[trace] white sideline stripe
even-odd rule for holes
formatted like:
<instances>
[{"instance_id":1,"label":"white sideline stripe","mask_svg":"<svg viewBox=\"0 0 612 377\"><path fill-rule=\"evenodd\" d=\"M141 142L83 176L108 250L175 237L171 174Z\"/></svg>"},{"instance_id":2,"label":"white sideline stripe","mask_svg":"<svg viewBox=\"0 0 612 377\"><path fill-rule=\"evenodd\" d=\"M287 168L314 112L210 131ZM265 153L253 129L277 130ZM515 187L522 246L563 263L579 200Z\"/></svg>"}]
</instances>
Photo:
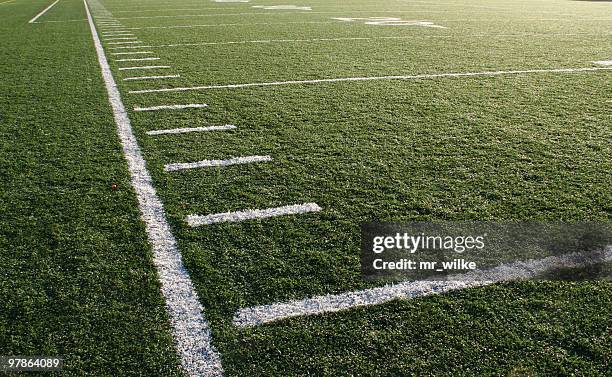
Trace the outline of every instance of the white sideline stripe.
<instances>
[{"instance_id":1,"label":"white sideline stripe","mask_svg":"<svg viewBox=\"0 0 612 377\"><path fill-rule=\"evenodd\" d=\"M54 2L38 14L32 18L29 22L29 23L33 23L39 18L43 15L49 10L56 4L60 1L58 0L57 0Z\"/></svg>"},{"instance_id":2,"label":"white sideline stripe","mask_svg":"<svg viewBox=\"0 0 612 377\"><path fill-rule=\"evenodd\" d=\"M171 66L140 66L138 67L125 67L119 68L117 69L121 71L124 70L139 70L158 69L164 69L171 68Z\"/></svg>"},{"instance_id":3,"label":"white sideline stripe","mask_svg":"<svg viewBox=\"0 0 612 377\"><path fill-rule=\"evenodd\" d=\"M600 65L608 66L612 66L612 60L603 60L601 61L593 61L593 63Z\"/></svg>"},{"instance_id":4,"label":"white sideline stripe","mask_svg":"<svg viewBox=\"0 0 612 377\"><path fill-rule=\"evenodd\" d=\"M307 204L291 205L281 207L258 210L249 210L206 215L191 215L187 216L186 221L191 227L195 227L203 225L207 225L224 222L237 222L255 219L261 219L279 216L300 214L321 211L321 208L315 203L305 203Z\"/></svg>"},{"instance_id":5,"label":"white sideline stripe","mask_svg":"<svg viewBox=\"0 0 612 377\"><path fill-rule=\"evenodd\" d=\"M131 52L115 52L110 54L113 55L125 55L142 54L151 54L155 52L149 51L133 51Z\"/></svg>"},{"instance_id":6,"label":"white sideline stripe","mask_svg":"<svg viewBox=\"0 0 612 377\"><path fill-rule=\"evenodd\" d=\"M200 132L219 131L227 130L236 129L236 126L232 125L224 125L222 126L212 126L204 127L184 128L168 129L158 130L154 130L146 132L147 135L156 136L154 135L176 134L196 132Z\"/></svg>"},{"instance_id":7,"label":"white sideline stripe","mask_svg":"<svg viewBox=\"0 0 612 377\"><path fill-rule=\"evenodd\" d=\"M166 79L171 78L178 78L181 76L179 75L166 75L164 76L147 76L135 77L131 77L123 78L123 81L127 81L144 80Z\"/></svg>"},{"instance_id":8,"label":"white sideline stripe","mask_svg":"<svg viewBox=\"0 0 612 377\"><path fill-rule=\"evenodd\" d=\"M197 108L205 108L209 106L206 104L188 104L186 105L165 105L149 107L144 108L140 107L136 107L135 106L134 111L141 112L148 111L165 110L167 109L172 110L176 109Z\"/></svg>"},{"instance_id":9,"label":"white sideline stripe","mask_svg":"<svg viewBox=\"0 0 612 377\"><path fill-rule=\"evenodd\" d=\"M501 265L487 270L478 270L459 275L450 275L446 281L409 281L386 285L381 287L332 295L318 296L306 299L251 307L238 310L234 315L233 324L239 327L246 327L259 325L292 317L342 311L352 308L382 304L397 299L407 299L441 293L464 288L483 286L498 282L526 279L533 278L552 269L564 267L581 267L612 260L612 247L608 246L605 250L585 255L581 253L574 253L558 256L552 256L537 260L520 261Z\"/></svg>"},{"instance_id":10,"label":"white sideline stripe","mask_svg":"<svg viewBox=\"0 0 612 377\"><path fill-rule=\"evenodd\" d=\"M157 195L136 139L133 133L130 121L113 77L86 0L83 0L99 62L117 127L117 132L121 142L130 173L132 184L136 192L143 221L145 222L148 238L151 245L169 317L172 326L175 344L185 370L189 376L224 376L219 354L211 343L211 329L203 314L203 310L194 287L184 266L176 242L166 218L163 205Z\"/></svg>"},{"instance_id":11,"label":"white sideline stripe","mask_svg":"<svg viewBox=\"0 0 612 377\"><path fill-rule=\"evenodd\" d=\"M327 79L300 80L271 82L248 83L240 84L214 85L157 89L137 90L128 92L132 94L154 93L161 92L175 92L197 90L222 89L274 86L327 83L344 82L367 81L394 80L412 80L438 78L447 78L468 77L489 76L512 75L536 73L564 73L587 72L611 70L612 68L591 68L573 68L551 69L516 70L510 71L494 71L476 72L454 73L427 74L417 75L382 76L362 77L333 78Z\"/></svg>"},{"instance_id":12,"label":"white sideline stripe","mask_svg":"<svg viewBox=\"0 0 612 377\"><path fill-rule=\"evenodd\" d=\"M272 161L271 156L247 156L245 157L238 157L232 158L225 160L205 160L196 162L188 163L177 163L169 164L165 165L164 170L168 172L190 169L212 167L221 167L242 164L246 164L260 162L267 162Z\"/></svg>"},{"instance_id":13,"label":"white sideline stripe","mask_svg":"<svg viewBox=\"0 0 612 377\"><path fill-rule=\"evenodd\" d=\"M151 57L147 58L140 58L120 59L114 60L117 62L137 61L151 61L160 60L160 58L156 57Z\"/></svg>"}]
</instances>

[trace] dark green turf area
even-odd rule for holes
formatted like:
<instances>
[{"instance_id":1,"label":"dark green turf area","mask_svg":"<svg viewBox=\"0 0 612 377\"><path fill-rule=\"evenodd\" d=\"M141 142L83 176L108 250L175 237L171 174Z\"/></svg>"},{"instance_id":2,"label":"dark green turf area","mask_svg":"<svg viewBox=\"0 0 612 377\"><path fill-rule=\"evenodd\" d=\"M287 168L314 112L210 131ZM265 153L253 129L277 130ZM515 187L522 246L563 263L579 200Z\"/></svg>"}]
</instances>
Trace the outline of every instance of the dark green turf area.
<instances>
[{"instance_id":1,"label":"dark green turf area","mask_svg":"<svg viewBox=\"0 0 612 377\"><path fill-rule=\"evenodd\" d=\"M477 220L610 221L612 216L611 71L336 83L130 95L131 90L222 84L345 77L560 68L596 67L591 61L611 59L612 3L581 1L364 1L307 1L313 12L265 11L251 6L294 3L279 0L236 3L191 0L89 1L93 11L105 7L161 60L149 62L117 62L111 53L134 51L103 43L143 153L213 331L213 340L228 376L439 376L610 376L612 285L608 282L530 282L498 285L326 315L297 318L248 329L235 328L231 318L239 308L374 286L361 280L359 267L360 223L367 221ZM0 354L64 354L68 375L179 375L157 277L107 99L88 26L82 0L62 0L33 26L26 22L52 1L18 0L13 5L0 5L0 15L7 20L0 26L0 178ZM184 216L278 206L316 201L323 209L320 213L190 229ZM273 162L166 173L163 164L252 155L272 155ZM388 27L334 21L330 18L372 16L427 20L448 28ZM145 131L235 123L237 130L151 137ZM207 102L208 109L139 113L131 111L135 106L150 106ZM163 81L121 81L124 77L177 74L182 78ZM121 72L117 68L139 65L170 65L171 69ZM194 46L156 47L165 44L235 42L261 42ZM323 38L371 38L363 40L314 40Z\"/></svg>"},{"instance_id":2,"label":"dark green turf area","mask_svg":"<svg viewBox=\"0 0 612 377\"><path fill-rule=\"evenodd\" d=\"M13 5L0 7L0 16L4 19L0 28L0 178L2 183L0 193L0 355L47 355L64 357L66 376L103 375L180 375L157 277L120 146L117 137L88 28L85 23L46 24L31 25L26 22L48 5L47 1L19 1ZM63 1L65 7L56 9L69 17L84 17L81 1ZM113 183L119 184L119 191L110 190Z\"/></svg>"}]
</instances>

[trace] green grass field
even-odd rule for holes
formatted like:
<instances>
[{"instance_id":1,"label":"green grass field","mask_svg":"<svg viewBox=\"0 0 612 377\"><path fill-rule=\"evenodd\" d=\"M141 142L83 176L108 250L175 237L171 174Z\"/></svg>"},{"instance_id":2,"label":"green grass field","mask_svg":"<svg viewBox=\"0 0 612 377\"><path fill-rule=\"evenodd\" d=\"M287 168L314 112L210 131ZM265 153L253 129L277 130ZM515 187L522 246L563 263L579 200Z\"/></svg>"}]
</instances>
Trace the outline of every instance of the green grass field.
<instances>
[{"instance_id":1,"label":"green grass field","mask_svg":"<svg viewBox=\"0 0 612 377\"><path fill-rule=\"evenodd\" d=\"M241 309L378 287L380 283L362 281L359 267L360 223L374 221L526 220L547 221L610 221L612 216L612 66L612 3L607 1L393 0L306 1L100 0L83 0L0 0L0 239L0 355L56 355L64 358L64 376L171 376L185 374L167 307L147 219L142 219L139 188L132 184L123 139L119 138L92 31L98 35L152 181L212 335L212 343L226 376L610 376L612 285L609 281L504 283L335 312L287 318L256 326L238 326L234 319ZM315 202L321 211L262 219L189 226L188 216L280 207ZM269 156L271 161L166 172L166 165L246 156ZM150 135L152 130L234 125L228 130ZM208 107L143 111L137 109L195 104ZM298 8L268 8L289 3Z\"/></svg>"}]
</instances>

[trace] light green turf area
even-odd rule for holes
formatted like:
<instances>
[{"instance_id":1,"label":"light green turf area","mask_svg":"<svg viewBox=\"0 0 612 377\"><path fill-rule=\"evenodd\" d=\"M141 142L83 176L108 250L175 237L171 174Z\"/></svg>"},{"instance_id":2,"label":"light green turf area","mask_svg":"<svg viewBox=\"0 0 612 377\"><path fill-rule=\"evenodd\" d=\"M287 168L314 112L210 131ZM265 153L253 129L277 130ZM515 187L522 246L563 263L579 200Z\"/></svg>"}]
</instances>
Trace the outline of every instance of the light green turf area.
<instances>
[{"instance_id":1,"label":"light green turf area","mask_svg":"<svg viewBox=\"0 0 612 377\"><path fill-rule=\"evenodd\" d=\"M160 60L148 62L116 62L116 52L139 51L105 41L104 47L156 187L213 330L213 339L228 375L252 376L333 375L459 375L472 376L607 375L612 371L609 362L612 288L609 282L507 284L326 315L293 319L245 330L234 327L231 319L238 308L369 287L359 276L360 222L372 221L473 220L610 220L612 198L611 71L563 74L547 73L485 77L331 83L160 93L129 94L132 90L312 79L512 70L597 67L591 61L612 59L612 2L580 1L305 1L312 11L254 9L253 5L288 4L287 0L221 4L211 1L90 1L93 9L103 6L132 33ZM2 294L10 298L0 312L0 353L64 353L75 376L85 372L168 375L176 372L163 305L115 132L89 30L81 0L63 0L33 26L26 22L51 2L21 0L0 10L9 21L2 25L2 90L2 176L9 187L2 191L1 248L6 267L0 264ZM314 214L191 228L184 221L186 216L301 203L316 202L324 210ZM273 162L167 173L164 164L251 155L271 155ZM331 17L391 17L427 21L446 27L380 26L338 21ZM146 130L236 124L234 131L147 137ZM207 103L208 109L136 113L135 106ZM125 77L180 74L180 78L161 81L121 81ZM167 64L171 69L119 72L118 67ZM119 182L121 190L110 192L110 182ZM207 45L160 47L186 43Z\"/></svg>"}]
</instances>

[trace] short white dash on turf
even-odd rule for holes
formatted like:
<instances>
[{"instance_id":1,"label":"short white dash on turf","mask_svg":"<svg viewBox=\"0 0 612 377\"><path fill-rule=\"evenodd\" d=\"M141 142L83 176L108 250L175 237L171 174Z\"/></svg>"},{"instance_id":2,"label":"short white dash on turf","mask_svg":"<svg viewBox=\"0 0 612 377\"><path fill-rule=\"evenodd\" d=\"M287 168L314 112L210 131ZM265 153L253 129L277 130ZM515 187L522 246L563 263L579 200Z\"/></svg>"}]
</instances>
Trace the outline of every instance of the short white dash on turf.
<instances>
[{"instance_id":1,"label":"short white dash on turf","mask_svg":"<svg viewBox=\"0 0 612 377\"><path fill-rule=\"evenodd\" d=\"M248 220L269 218L272 217L308 213L321 211L321 208L315 203L305 203L307 204L291 205L274 208L255 210L248 210L215 214L207 215L191 215L187 216L186 221L189 225L193 227L225 222L238 222Z\"/></svg>"},{"instance_id":2,"label":"short white dash on turf","mask_svg":"<svg viewBox=\"0 0 612 377\"><path fill-rule=\"evenodd\" d=\"M160 60L160 58L156 57L151 57L147 58L135 58L123 59L119 59L115 60L116 62L120 62L137 61L151 61Z\"/></svg>"},{"instance_id":3,"label":"short white dash on turf","mask_svg":"<svg viewBox=\"0 0 612 377\"><path fill-rule=\"evenodd\" d=\"M593 61L594 65L595 64L606 66L612 66L612 60L603 60L601 61Z\"/></svg>"},{"instance_id":4,"label":"short white dash on turf","mask_svg":"<svg viewBox=\"0 0 612 377\"><path fill-rule=\"evenodd\" d=\"M118 40L134 40L138 38L136 37L114 37L114 36L110 38L105 38L103 39L107 41Z\"/></svg>"},{"instance_id":5,"label":"short white dash on turf","mask_svg":"<svg viewBox=\"0 0 612 377\"><path fill-rule=\"evenodd\" d=\"M146 111L169 110L183 109L192 108L205 108L209 106L206 104L187 104L185 105L164 105L149 107L136 107L135 106L134 111L141 112Z\"/></svg>"},{"instance_id":6,"label":"short white dash on turf","mask_svg":"<svg viewBox=\"0 0 612 377\"><path fill-rule=\"evenodd\" d=\"M110 42L106 44L110 45L114 45L129 44L140 44L143 42L139 41L124 41L122 42Z\"/></svg>"},{"instance_id":7,"label":"short white dash on turf","mask_svg":"<svg viewBox=\"0 0 612 377\"><path fill-rule=\"evenodd\" d=\"M204 317L203 309L188 273L183 264L176 240L167 221L163 205L158 197L137 141L134 135L128 115L115 82L86 0L83 0L96 51L117 128L117 132L121 143L137 198L149 241L152 247L154 259L173 332L176 347L187 375L209 377L224 375L220 357L211 342L211 332L210 325Z\"/></svg>"},{"instance_id":8,"label":"short white dash on turf","mask_svg":"<svg viewBox=\"0 0 612 377\"><path fill-rule=\"evenodd\" d=\"M132 45L130 46L124 46L114 47L110 47L110 49L115 50L136 49L145 48L150 48L153 46L145 45L140 45L136 46Z\"/></svg>"},{"instance_id":9,"label":"short white dash on turf","mask_svg":"<svg viewBox=\"0 0 612 377\"><path fill-rule=\"evenodd\" d=\"M170 129L154 130L146 132L147 135L155 136L155 135L178 134L184 133L199 132L222 131L227 130L236 129L236 126L232 125L224 125L220 126L195 127L191 128L182 128Z\"/></svg>"},{"instance_id":10,"label":"short white dash on turf","mask_svg":"<svg viewBox=\"0 0 612 377\"><path fill-rule=\"evenodd\" d=\"M115 52L110 54L113 55L126 55L143 54L151 54L154 52L150 51L132 51L130 52Z\"/></svg>"},{"instance_id":11,"label":"short white dash on turf","mask_svg":"<svg viewBox=\"0 0 612 377\"><path fill-rule=\"evenodd\" d=\"M160 69L168 69L172 67L170 66L139 66L137 67L125 67L119 68L117 69L121 71L126 70L141 70Z\"/></svg>"},{"instance_id":12,"label":"short white dash on turf","mask_svg":"<svg viewBox=\"0 0 612 377\"><path fill-rule=\"evenodd\" d=\"M385 80L412 80L442 78L457 78L468 77L491 76L513 75L547 73L569 73L592 72L608 70L612 70L612 68L591 68L572 68L550 69L515 70L501 71L470 72L460 73L447 73L431 74L411 75L389 76L351 77L321 79L266 82L252 83L217 85L212 85L189 87L167 88L158 89L136 90L128 92L131 94L154 93L159 92L175 92L197 90L228 89L256 87L314 84L325 83L348 82L378 81Z\"/></svg>"},{"instance_id":13,"label":"short white dash on turf","mask_svg":"<svg viewBox=\"0 0 612 377\"><path fill-rule=\"evenodd\" d=\"M267 162L272 161L272 156L246 156L244 157L236 157L224 160L205 160L196 162L188 163L177 163L169 164L165 165L164 169L169 172L181 170L201 168L212 167L221 167L234 165L254 163L261 162Z\"/></svg>"},{"instance_id":14,"label":"short white dash on turf","mask_svg":"<svg viewBox=\"0 0 612 377\"><path fill-rule=\"evenodd\" d=\"M134 34L133 33L125 32L116 32L118 33L112 32L114 33L108 33L104 34L104 37L113 36L134 36Z\"/></svg>"},{"instance_id":15,"label":"short white dash on turf","mask_svg":"<svg viewBox=\"0 0 612 377\"><path fill-rule=\"evenodd\" d=\"M584 253L574 253L558 256L552 256L537 260L531 260L509 263L487 270L479 270L460 275L451 275L444 281L409 281L386 285L381 287L338 294L319 296L305 299L239 309L235 314L233 321L234 325L241 327L253 326L293 317L341 311L356 307L382 304L397 299L407 299L435 294L443 293L454 290L488 285L497 282L535 278L545 272L559 268L572 268L583 267L612 260L612 248L608 247L604 251Z\"/></svg>"},{"instance_id":16,"label":"short white dash on turf","mask_svg":"<svg viewBox=\"0 0 612 377\"><path fill-rule=\"evenodd\" d=\"M129 77L125 78L124 77L123 81L128 81L147 80L168 79L173 78L178 78L181 76L177 74L177 75L154 76Z\"/></svg>"},{"instance_id":17,"label":"short white dash on turf","mask_svg":"<svg viewBox=\"0 0 612 377\"><path fill-rule=\"evenodd\" d=\"M49 10L56 4L60 1L58 0L57 0L43 10L38 14L32 18L29 22L29 23L33 23L39 18L43 15Z\"/></svg>"}]
</instances>

